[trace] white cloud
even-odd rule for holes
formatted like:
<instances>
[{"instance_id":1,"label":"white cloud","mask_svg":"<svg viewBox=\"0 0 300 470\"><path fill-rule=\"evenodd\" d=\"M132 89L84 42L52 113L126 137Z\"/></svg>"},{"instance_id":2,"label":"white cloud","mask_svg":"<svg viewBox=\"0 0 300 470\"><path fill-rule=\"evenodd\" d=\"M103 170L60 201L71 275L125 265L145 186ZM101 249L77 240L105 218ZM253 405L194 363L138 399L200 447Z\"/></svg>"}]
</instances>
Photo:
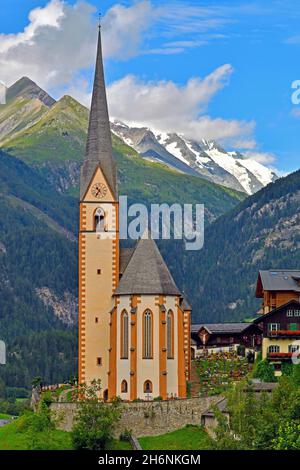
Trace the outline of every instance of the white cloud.
<instances>
[{"instance_id":1,"label":"white cloud","mask_svg":"<svg viewBox=\"0 0 300 470\"><path fill-rule=\"evenodd\" d=\"M276 162L277 158L275 154L268 152L254 152L248 151L243 154L248 158L262 164L267 166L271 165Z\"/></svg>"},{"instance_id":2,"label":"white cloud","mask_svg":"<svg viewBox=\"0 0 300 470\"><path fill-rule=\"evenodd\" d=\"M219 118L213 119L205 114L209 103L218 91L226 85L232 73L232 68L229 64L225 64L214 71L205 78L193 78L188 81L185 86L180 86L171 81L149 82L144 82L133 76L128 76L108 86L108 98L111 116L135 125L152 127L161 131L183 133L189 138L198 139L205 138L226 141L238 138L244 138L252 134L254 123L235 120L226 120Z\"/></svg>"},{"instance_id":3,"label":"white cloud","mask_svg":"<svg viewBox=\"0 0 300 470\"><path fill-rule=\"evenodd\" d=\"M233 145L234 147L239 149L245 153L244 151L255 148L257 144L256 145L256 141L252 138L238 138L233 141Z\"/></svg>"},{"instance_id":4,"label":"white cloud","mask_svg":"<svg viewBox=\"0 0 300 470\"><path fill-rule=\"evenodd\" d=\"M0 77L8 86L25 74L44 87L52 88L63 87L94 64L96 37L96 8L87 2L79 1L72 5L62 0L49 0L45 7L35 8L30 12L27 25L22 32L14 34L0 34ZM121 4L116 4L108 10L102 19L104 57L125 60L137 54L178 54L191 47L199 47L211 40L225 38L219 29L229 22L231 8L209 7L211 8L197 7L190 3L182 4L172 0L158 5L148 0L140 0L127 7Z\"/></svg>"},{"instance_id":5,"label":"white cloud","mask_svg":"<svg viewBox=\"0 0 300 470\"><path fill-rule=\"evenodd\" d=\"M60 91L67 92L88 106L90 99L90 83L86 79L86 71L94 66L97 28L95 16L96 8L87 2L78 2L72 5L62 0L50 0L45 7L32 10L29 16L28 24L23 31L15 34L0 34L0 79L8 85L25 75L36 81L39 85L58 96ZM127 76L109 87L109 102L112 116L128 121L155 127L163 130L183 133L192 138L210 138L229 142L245 149L254 148L256 144L253 138L254 122L213 118L207 115L208 104L219 90L227 84L233 69L227 64L218 68L205 78L191 78L184 87L171 82L153 82L141 81L135 76ZM184 4L172 0L158 5L148 0L140 0L127 7L118 3L108 10L102 20L102 32L104 57L125 60L138 54L178 54L189 48L202 46L211 40L226 38L221 30L226 24L231 23L236 12L229 7L196 7L188 1ZM238 13L248 13L242 10Z\"/></svg>"},{"instance_id":6,"label":"white cloud","mask_svg":"<svg viewBox=\"0 0 300 470\"><path fill-rule=\"evenodd\" d=\"M22 33L0 36L0 61L1 79L9 85L22 76L26 75L44 87L61 85L70 81L78 70L89 67L96 49L89 46L96 40L95 31L91 19L91 15L94 10L90 5L83 3L70 6L59 0L52 0L45 7L32 10L29 16L29 23Z\"/></svg>"},{"instance_id":7,"label":"white cloud","mask_svg":"<svg viewBox=\"0 0 300 470\"><path fill-rule=\"evenodd\" d=\"M125 7L118 4L114 6L108 11L103 20L103 48L106 57L113 57L120 60L124 60L129 58L138 54L143 41L143 34L155 19L156 13L150 1L145 0L134 4L132 7Z\"/></svg>"}]
</instances>

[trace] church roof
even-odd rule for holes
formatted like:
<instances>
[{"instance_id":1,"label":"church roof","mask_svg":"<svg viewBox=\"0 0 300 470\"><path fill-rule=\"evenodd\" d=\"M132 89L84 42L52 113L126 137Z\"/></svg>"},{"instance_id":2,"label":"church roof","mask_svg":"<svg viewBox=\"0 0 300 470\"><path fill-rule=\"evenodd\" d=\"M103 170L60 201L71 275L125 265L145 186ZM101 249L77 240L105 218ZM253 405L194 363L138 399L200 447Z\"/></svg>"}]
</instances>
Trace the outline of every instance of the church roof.
<instances>
[{"instance_id":1,"label":"church roof","mask_svg":"<svg viewBox=\"0 0 300 470\"><path fill-rule=\"evenodd\" d=\"M95 74L89 122L85 159L81 169L80 196L82 200L98 165L100 165L109 186L114 196L117 197L116 168L112 151L112 146L110 126L107 101L103 65L101 37L101 30L99 27L99 32L97 54Z\"/></svg>"},{"instance_id":2,"label":"church roof","mask_svg":"<svg viewBox=\"0 0 300 470\"><path fill-rule=\"evenodd\" d=\"M179 295L181 294L174 281L161 255L155 242L150 238L142 238L138 242L134 251L131 256L123 275L115 292L115 295L146 294Z\"/></svg>"},{"instance_id":3,"label":"church roof","mask_svg":"<svg viewBox=\"0 0 300 470\"><path fill-rule=\"evenodd\" d=\"M120 269L120 274L123 275L128 264L134 251L134 248L120 248L120 266L119 271Z\"/></svg>"},{"instance_id":4,"label":"church roof","mask_svg":"<svg viewBox=\"0 0 300 470\"><path fill-rule=\"evenodd\" d=\"M183 311L191 311L192 309L191 305L189 303L186 298L187 297L184 297L181 302L180 304L180 308L181 307Z\"/></svg>"}]
</instances>

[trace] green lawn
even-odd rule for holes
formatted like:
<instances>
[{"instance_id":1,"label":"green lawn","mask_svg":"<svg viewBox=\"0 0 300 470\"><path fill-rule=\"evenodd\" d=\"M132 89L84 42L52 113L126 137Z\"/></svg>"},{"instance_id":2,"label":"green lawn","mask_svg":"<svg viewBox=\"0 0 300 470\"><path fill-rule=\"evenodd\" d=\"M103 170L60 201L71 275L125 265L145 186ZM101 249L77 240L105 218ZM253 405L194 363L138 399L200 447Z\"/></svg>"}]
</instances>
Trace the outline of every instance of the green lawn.
<instances>
[{"instance_id":1,"label":"green lawn","mask_svg":"<svg viewBox=\"0 0 300 470\"><path fill-rule=\"evenodd\" d=\"M29 432L19 429L19 418L12 423L0 428L0 450L28 450L33 448L37 449L38 448L42 450L68 450L72 449L72 446L70 433L54 429L54 430L39 433L38 437L38 441L32 442L32 437Z\"/></svg>"},{"instance_id":2,"label":"green lawn","mask_svg":"<svg viewBox=\"0 0 300 470\"><path fill-rule=\"evenodd\" d=\"M125 441L118 440L114 440L112 444L107 450L132 450L132 448L129 442Z\"/></svg>"},{"instance_id":3,"label":"green lawn","mask_svg":"<svg viewBox=\"0 0 300 470\"><path fill-rule=\"evenodd\" d=\"M11 415L3 413L0 413L0 419L7 420L11 419L12 417Z\"/></svg>"},{"instance_id":4,"label":"green lawn","mask_svg":"<svg viewBox=\"0 0 300 470\"><path fill-rule=\"evenodd\" d=\"M185 428L169 433L163 435L157 436L152 436L140 438L138 438L143 450L200 450L211 449L211 439L205 431L201 427L195 426L186 426Z\"/></svg>"},{"instance_id":5,"label":"green lawn","mask_svg":"<svg viewBox=\"0 0 300 470\"><path fill-rule=\"evenodd\" d=\"M0 450L72 450L73 448L71 439L71 435L69 432L53 429L41 432L34 436L20 425L23 420L19 418L11 423L0 428ZM132 448L128 442L114 440L109 450L129 450Z\"/></svg>"}]
</instances>

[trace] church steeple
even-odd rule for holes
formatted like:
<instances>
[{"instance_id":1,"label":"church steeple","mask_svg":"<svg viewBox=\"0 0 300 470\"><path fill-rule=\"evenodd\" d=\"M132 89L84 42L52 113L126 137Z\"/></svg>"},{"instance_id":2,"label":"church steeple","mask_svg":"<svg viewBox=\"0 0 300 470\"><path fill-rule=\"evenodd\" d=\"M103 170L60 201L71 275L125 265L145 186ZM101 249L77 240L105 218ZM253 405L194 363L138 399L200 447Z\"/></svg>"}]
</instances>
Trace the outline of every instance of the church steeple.
<instances>
[{"instance_id":1,"label":"church steeple","mask_svg":"<svg viewBox=\"0 0 300 470\"><path fill-rule=\"evenodd\" d=\"M98 43L95 74L93 91L89 122L85 159L81 169L80 194L82 200L92 179L95 169L99 164L113 194L116 199L117 196L116 168L112 151L112 147L110 126L107 102L103 64L101 34L101 26L99 25Z\"/></svg>"}]
</instances>

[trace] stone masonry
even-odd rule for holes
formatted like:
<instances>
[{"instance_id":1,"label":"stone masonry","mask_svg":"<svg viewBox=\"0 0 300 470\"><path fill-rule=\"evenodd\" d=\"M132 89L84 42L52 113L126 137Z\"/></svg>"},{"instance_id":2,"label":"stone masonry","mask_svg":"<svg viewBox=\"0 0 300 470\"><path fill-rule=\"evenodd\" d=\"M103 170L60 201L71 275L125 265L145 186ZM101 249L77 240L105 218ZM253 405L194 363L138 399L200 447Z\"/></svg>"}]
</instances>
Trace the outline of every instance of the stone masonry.
<instances>
[{"instance_id":1,"label":"stone masonry","mask_svg":"<svg viewBox=\"0 0 300 470\"><path fill-rule=\"evenodd\" d=\"M130 402L121 404L122 416L120 421L117 426L115 433L118 437L122 431L129 430L137 437L159 435L179 429L189 424L197 425L201 425L201 414L221 399L219 395L214 397L194 398L188 399L151 402ZM75 403L51 403L51 410L54 416L59 418L59 427L64 430L71 431L79 404Z\"/></svg>"}]
</instances>

